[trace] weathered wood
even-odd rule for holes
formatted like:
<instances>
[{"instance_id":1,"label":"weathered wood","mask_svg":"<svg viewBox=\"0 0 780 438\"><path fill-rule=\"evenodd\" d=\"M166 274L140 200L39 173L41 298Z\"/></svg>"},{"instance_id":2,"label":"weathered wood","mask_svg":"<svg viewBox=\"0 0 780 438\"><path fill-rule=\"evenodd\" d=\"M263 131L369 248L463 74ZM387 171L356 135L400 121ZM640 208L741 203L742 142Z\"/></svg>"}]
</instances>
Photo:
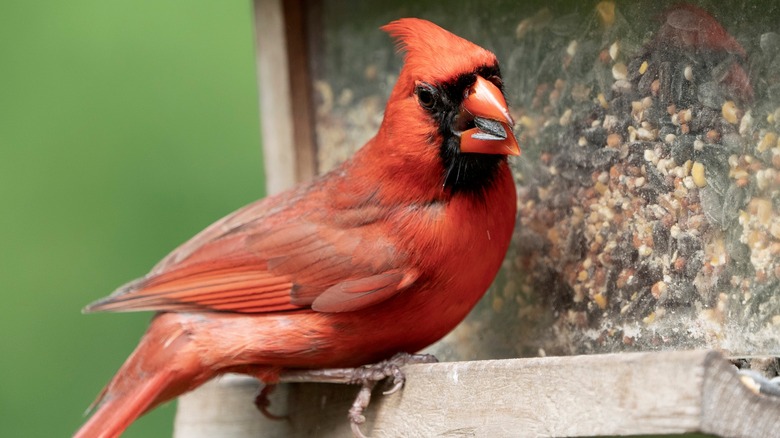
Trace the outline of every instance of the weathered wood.
<instances>
[{"instance_id":1,"label":"weathered wood","mask_svg":"<svg viewBox=\"0 0 780 438\"><path fill-rule=\"evenodd\" d=\"M368 421L362 430L374 438L391 437L473 436L479 437L530 436L557 436L676 435L695 432L737 437L775 437L780 429L780 399L756 394L741 383L733 366L718 353L702 351L598 355L412 365L404 368L407 378L406 386L396 394L384 396L377 390L366 414ZM287 431L264 431L259 436L254 428L246 435L228 435L220 429L210 429L207 435L186 435L187 438L204 436L344 437L350 434L346 413L359 387L327 384L297 384L289 396L288 411L291 420ZM251 395L257 388L257 383L244 381L242 391L224 394L254 409ZM276 413L285 408L280 404L271 408ZM223 401L214 402L221 407L234 402ZM235 419L227 427L236 428Z\"/></svg>"},{"instance_id":2,"label":"weathered wood","mask_svg":"<svg viewBox=\"0 0 780 438\"><path fill-rule=\"evenodd\" d=\"M310 55L308 44L311 27L307 22L306 10L312 2L303 0L285 0L283 7L290 81L290 95L292 111L293 145L295 149L295 172L296 182L311 180L317 173L317 158L314 122L314 105L312 97L312 82L309 63Z\"/></svg>"},{"instance_id":3,"label":"weathered wood","mask_svg":"<svg viewBox=\"0 0 780 438\"><path fill-rule=\"evenodd\" d=\"M313 176L316 168L312 106L307 61L304 12L300 1L286 2L279 0L254 0L258 78L260 109L264 158L266 165L266 187L269 194L277 193Z\"/></svg>"},{"instance_id":4,"label":"weathered wood","mask_svg":"<svg viewBox=\"0 0 780 438\"><path fill-rule=\"evenodd\" d=\"M705 376L702 391L702 431L722 436L737 437L775 437L780 436L780 397L774 397L754 394L745 384L735 383L736 375L734 369L730 364L715 357L708 357L709 364L705 365Z\"/></svg>"},{"instance_id":5,"label":"weathered wood","mask_svg":"<svg viewBox=\"0 0 780 438\"><path fill-rule=\"evenodd\" d=\"M285 437L290 435L290 423L283 421L275 421L263 417L255 406L253 401L261 385L257 380L243 375L226 375L211 381L194 391L179 397L174 427L174 438L206 438ZM282 407L286 405L286 391L281 391L273 396L274 404Z\"/></svg>"}]
</instances>

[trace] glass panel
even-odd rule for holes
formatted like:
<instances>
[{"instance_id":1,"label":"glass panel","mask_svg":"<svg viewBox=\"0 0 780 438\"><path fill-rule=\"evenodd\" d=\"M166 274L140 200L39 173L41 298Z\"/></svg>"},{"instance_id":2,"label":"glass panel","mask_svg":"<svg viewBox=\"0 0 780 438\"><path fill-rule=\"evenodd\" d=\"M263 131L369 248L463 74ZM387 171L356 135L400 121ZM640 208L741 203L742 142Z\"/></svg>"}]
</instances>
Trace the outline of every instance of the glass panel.
<instances>
[{"instance_id":1,"label":"glass panel","mask_svg":"<svg viewBox=\"0 0 780 438\"><path fill-rule=\"evenodd\" d=\"M324 172L350 155L377 131L385 102L402 62L388 38L377 27L403 15L426 18L498 54L523 156L512 161L518 187L519 217L513 243L497 280L468 320L433 350L446 359L716 347L737 355L780 354L777 337L780 326L780 142L780 28L780 6L772 2L698 2L696 6L674 6L672 2L553 1L499 2L323 2L311 20L320 31L312 42L320 167Z\"/></svg>"}]
</instances>

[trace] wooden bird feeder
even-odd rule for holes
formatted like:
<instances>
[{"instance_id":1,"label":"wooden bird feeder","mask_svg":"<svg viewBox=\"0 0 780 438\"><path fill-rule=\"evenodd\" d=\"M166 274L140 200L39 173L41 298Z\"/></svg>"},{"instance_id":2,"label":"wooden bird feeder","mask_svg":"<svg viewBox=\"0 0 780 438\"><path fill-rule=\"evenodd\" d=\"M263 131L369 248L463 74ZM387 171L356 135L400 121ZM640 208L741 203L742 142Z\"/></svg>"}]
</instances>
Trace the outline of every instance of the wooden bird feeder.
<instances>
[{"instance_id":1,"label":"wooden bird feeder","mask_svg":"<svg viewBox=\"0 0 780 438\"><path fill-rule=\"evenodd\" d=\"M254 0L261 116L268 191L273 194L328 170L349 156L375 132L402 60L378 26L405 15L426 18L497 53L523 156L512 163L518 185L519 220L513 243L495 284L465 322L430 350L444 363L407 366L405 389L384 397L376 391L362 431L372 437L421 436L596 436L709 434L714 436L774 437L780 429L780 389L772 380L780 370L780 77L780 35L775 31L780 5L762 3L680 6L676 2L554 1L504 2L363 2ZM252 378L231 375L220 378L179 399L174 437L341 437L350 435L347 411L359 388L332 384L283 384L272 398L271 412L290 417L280 422L263 418L252 402L260 384Z\"/></svg>"}]
</instances>

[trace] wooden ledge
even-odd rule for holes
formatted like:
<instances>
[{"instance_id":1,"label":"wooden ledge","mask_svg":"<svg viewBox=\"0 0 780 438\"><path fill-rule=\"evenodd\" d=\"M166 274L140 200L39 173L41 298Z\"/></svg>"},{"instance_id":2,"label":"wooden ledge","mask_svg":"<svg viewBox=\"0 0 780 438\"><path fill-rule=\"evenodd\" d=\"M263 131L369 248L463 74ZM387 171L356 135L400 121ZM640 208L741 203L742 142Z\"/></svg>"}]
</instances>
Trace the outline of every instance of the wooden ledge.
<instances>
[{"instance_id":1,"label":"wooden ledge","mask_svg":"<svg viewBox=\"0 0 780 438\"><path fill-rule=\"evenodd\" d=\"M377 390L366 414L368 420L361 430L372 437L451 437L677 435L695 432L734 437L774 437L780 429L780 398L757 394L741 383L734 367L718 353L711 351L636 353L446 363L413 365L405 368L407 380L404 390L385 397ZM350 437L346 413L359 388L341 385L311 384L289 385L288 403L274 399L273 412L290 414L290 421L268 421L256 412L252 401L259 384L250 378L229 377L184 397L180 401L175 434L177 438L268 436L277 437Z\"/></svg>"}]
</instances>

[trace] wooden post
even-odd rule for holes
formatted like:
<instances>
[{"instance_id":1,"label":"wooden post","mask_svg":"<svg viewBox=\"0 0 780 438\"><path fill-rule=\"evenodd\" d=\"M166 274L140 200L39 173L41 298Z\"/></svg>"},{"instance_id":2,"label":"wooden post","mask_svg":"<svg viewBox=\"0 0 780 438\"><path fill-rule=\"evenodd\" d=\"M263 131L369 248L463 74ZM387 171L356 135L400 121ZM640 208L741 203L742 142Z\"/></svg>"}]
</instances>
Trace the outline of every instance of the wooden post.
<instances>
[{"instance_id":1,"label":"wooden post","mask_svg":"<svg viewBox=\"0 0 780 438\"><path fill-rule=\"evenodd\" d=\"M274 194L291 187L298 182L311 179L316 173L316 159L308 61L304 1L254 0L258 81L262 133L266 178L266 187L269 194Z\"/></svg>"}]
</instances>

